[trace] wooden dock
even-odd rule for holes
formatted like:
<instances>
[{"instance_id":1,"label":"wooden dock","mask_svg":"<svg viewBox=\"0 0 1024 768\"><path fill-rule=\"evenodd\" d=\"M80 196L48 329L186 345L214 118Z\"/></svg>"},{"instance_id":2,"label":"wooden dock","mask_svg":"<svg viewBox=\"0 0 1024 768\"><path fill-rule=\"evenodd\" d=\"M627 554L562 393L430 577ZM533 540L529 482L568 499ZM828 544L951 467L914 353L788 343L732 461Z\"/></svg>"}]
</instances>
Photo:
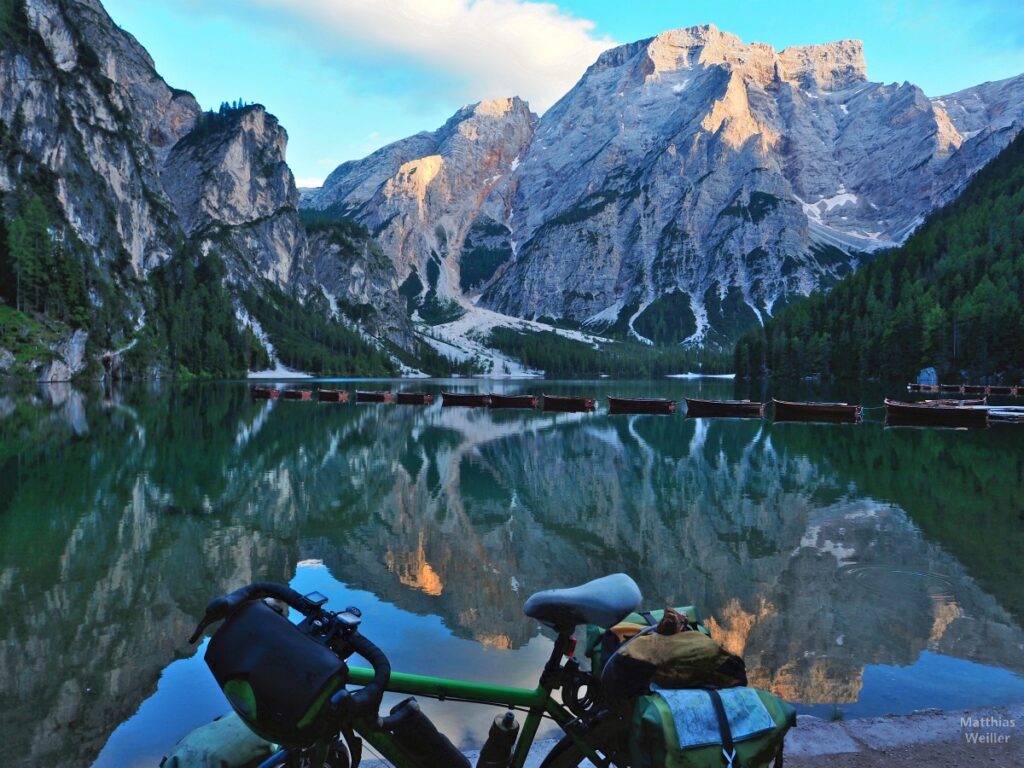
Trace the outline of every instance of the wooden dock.
<instances>
[{"instance_id":1,"label":"wooden dock","mask_svg":"<svg viewBox=\"0 0 1024 768\"><path fill-rule=\"evenodd\" d=\"M950 393L1018 397L1024 397L1024 386L953 384L938 384L934 385L910 383L907 387L908 392L921 393Z\"/></svg>"}]
</instances>

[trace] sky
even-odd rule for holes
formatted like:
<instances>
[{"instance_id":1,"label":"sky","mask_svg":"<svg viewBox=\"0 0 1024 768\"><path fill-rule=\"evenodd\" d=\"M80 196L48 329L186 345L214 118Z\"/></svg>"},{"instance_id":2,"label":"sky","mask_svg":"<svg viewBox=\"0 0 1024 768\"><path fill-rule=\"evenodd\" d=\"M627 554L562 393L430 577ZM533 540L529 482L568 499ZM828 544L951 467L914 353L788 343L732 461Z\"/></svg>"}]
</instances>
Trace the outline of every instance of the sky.
<instances>
[{"instance_id":1,"label":"sky","mask_svg":"<svg viewBox=\"0 0 1024 768\"><path fill-rule=\"evenodd\" d=\"M519 0L131 0L103 0L111 18L145 45L168 84L194 92L204 109L237 99L264 104L289 131L288 160L300 186L316 186L341 162L359 158L392 141L439 126L462 105L488 98L519 95L541 114L577 81L602 50L674 28L710 23L749 42L766 42L778 48L856 38L863 41L870 80L913 83L935 97L973 85L1024 73L1024 3L1019 0L859 0L853 3L800 0L675 0L560 0L554 4Z\"/></svg>"}]
</instances>

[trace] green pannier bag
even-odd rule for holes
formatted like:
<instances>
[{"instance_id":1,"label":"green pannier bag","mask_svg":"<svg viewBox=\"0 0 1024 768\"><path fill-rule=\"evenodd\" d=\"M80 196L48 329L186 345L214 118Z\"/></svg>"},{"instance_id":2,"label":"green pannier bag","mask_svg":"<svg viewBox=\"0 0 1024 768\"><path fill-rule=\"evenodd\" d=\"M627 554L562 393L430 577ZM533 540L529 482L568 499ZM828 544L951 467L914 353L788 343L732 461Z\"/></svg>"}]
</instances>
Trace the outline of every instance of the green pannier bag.
<instances>
[{"instance_id":1,"label":"green pannier bag","mask_svg":"<svg viewBox=\"0 0 1024 768\"><path fill-rule=\"evenodd\" d=\"M778 758L777 766L781 765L784 737L797 720L792 706L767 691L746 687L736 687L722 690L703 689L660 690L637 700L631 727L631 768L765 768Z\"/></svg>"}]
</instances>

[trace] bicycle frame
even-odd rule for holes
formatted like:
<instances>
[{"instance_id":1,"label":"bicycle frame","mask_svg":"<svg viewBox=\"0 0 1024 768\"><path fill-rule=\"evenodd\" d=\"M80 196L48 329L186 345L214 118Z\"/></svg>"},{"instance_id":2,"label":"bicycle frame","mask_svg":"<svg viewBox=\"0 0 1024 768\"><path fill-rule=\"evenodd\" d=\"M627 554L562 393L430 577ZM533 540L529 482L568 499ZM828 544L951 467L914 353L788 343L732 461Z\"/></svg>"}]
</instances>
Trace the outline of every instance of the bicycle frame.
<instances>
[{"instance_id":1,"label":"bicycle frame","mask_svg":"<svg viewBox=\"0 0 1024 768\"><path fill-rule=\"evenodd\" d=\"M406 694L442 700L450 700L508 708L526 708L527 716L522 726L509 768L522 768L532 746L543 715L548 715L575 739L574 734L564 727L577 718L555 699L543 684L533 690L452 679L393 672L387 688L388 692ZM361 735L388 759L401 766L404 752L387 733L374 729L357 728ZM351 667L349 682L363 685L373 679L372 669ZM579 738L579 745L596 765L602 765L603 761Z\"/></svg>"},{"instance_id":2,"label":"bicycle frame","mask_svg":"<svg viewBox=\"0 0 1024 768\"><path fill-rule=\"evenodd\" d=\"M558 683L561 663L568 641L568 635L557 640L536 688L529 689L392 671L386 692L412 695L444 701L449 700L510 709L526 709L527 716L521 728L510 763L510 768L523 768L543 717L548 716L558 724L595 766L607 768L609 760L599 755L588 742L580 729L570 727L578 717L551 695ZM375 717L373 722L360 719L352 724L355 731L380 754L399 768L419 765L417 755L411 753L390 734L376 726ZM365 685L373 681L374 673L369 667L349 667L348 684ZM314 765L321 765L327 746L321 743L314 751ZM282 765L272 757L263 766Z\"/></svg>"}]
</instances>

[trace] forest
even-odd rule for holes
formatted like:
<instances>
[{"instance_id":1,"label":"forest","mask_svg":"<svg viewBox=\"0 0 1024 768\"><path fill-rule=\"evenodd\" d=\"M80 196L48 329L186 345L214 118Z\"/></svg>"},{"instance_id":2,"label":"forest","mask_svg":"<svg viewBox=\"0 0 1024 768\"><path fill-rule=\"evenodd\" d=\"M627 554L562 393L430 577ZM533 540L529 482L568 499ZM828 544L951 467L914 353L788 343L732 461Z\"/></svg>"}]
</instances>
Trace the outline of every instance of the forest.
<instances>
[{"instance_id":1,"label":"forest","mask_svg":"<svg viewBox=\"0 0 1024 768\"><path fill-rule=\"evenodd\" d=\"M914 379L921 368L936 367L942 381L1018 381L1024 374L1024 134L1020 135L971 181L957 200L931 215L903 246L879 254L874 260L831 288L789 305L765 325L746 332L737 342L734 356L737 375L789 378L813 375L847 379Z\"/></svg>"},{"instance_id":2,"label":"forest","mask_svg":"<svg viewBox=\"0 0 1024 768\"><path fill-rule=\"evenodd\" d=\"M544 370L548 378L593 378L603 375L615 378L651 378L687 372L725 373L730 371L732 361L727 353L678 346L650 346L634 342L614 341L593 345L567 338L552 331L538 332L495 327L486 343L503 353L519 360L531 368Z\"/></svg>"}]
</instances>

